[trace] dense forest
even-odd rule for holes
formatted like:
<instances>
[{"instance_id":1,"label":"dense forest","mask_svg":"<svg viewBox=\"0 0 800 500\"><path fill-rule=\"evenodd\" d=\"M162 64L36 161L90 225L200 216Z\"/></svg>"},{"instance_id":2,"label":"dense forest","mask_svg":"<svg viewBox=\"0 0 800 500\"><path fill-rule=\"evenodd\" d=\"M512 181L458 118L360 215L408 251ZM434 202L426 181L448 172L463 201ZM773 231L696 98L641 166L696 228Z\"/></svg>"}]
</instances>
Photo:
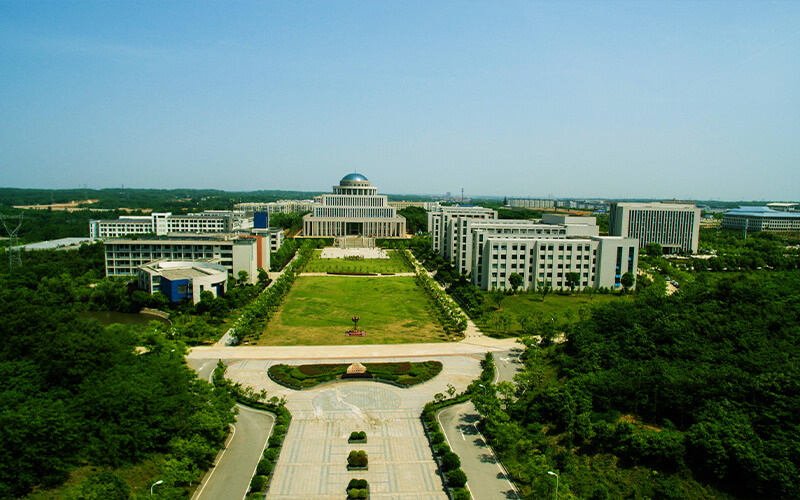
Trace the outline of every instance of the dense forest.
<instances>
[{"instance_id":1,"label":"dense forest","mask_svg":"<svg viewBox=\"0 0 800 500\"><path fill-rule=\"evenodd\" d=\"M640 294L635 300L596 305L590 317L571 327L565 344L543 348L529 341L525 354L525 370L517 378L516 387L501 383L495 396L476 391L475 404L486 417L484 429L527 498L543 498L552 493L553 481L547 470L559 472L561 498L800 498L800 414L800 366L800 273L788 271L761 272L722 277L700 272L694 283L667 297L654 291Z\"/></svg>"},{"instance_id":2,"label":"dense forest","mask_svg":"<svg viewBox=\"0 0 800 500\"><path fill-rule=\"evenodd\" d=\"M0 498L12 498L59 484L81 471L84 479L64 489L59 498L125 499L142 493L143 484L128 484L115 471L147 460L155 464L150 472L163 481L158 498L188 498L188 485L196 484L201 472L209 466L226 435L229 423L234 420L234 401L227 392L198 379L184 362L185 344L168 339L154 327L141 332L118 325L104 328L95 322L79 319L74 310L84 294L91 300L90 282L96 282L102 274L102 244L71 252L38 252L25 254L26 265L12 274L0 273L0 372L3 383L0 392Z\"/></svg>"}]
</instances>

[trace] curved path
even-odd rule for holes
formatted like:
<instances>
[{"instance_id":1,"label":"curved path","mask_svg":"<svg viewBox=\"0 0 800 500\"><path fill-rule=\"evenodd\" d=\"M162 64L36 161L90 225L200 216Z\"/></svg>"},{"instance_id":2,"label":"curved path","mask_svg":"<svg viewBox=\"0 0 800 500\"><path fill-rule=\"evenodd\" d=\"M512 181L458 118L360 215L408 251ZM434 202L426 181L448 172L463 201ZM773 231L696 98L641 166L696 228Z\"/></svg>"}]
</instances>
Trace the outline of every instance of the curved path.
<instances>
[{"instance_id":1,"label":"curved path","mask_svg":"<svg viewBox=\"0 0 800 500\"><path fill-rule=\"evenodd\" d=\"M519 495L504 468L476 426L481 417L471 402L461 404L442 409L436 416L452 450L460 456L462 470L468 475L468 486L475 500L495 500L518 499ZM511 381L522 365L519 359L522 349L515 348L508 351L494 352L494 358L496 369L495 383L501 380Z\"/></svg>"},{"instance_id":2,"label":"curved path","mask_svg":"<svg viewBox=\"0 0 800 500\"><path fill-rule=\"evenodd\" d=\"M248 491L250 482L276 419L269 413L237 405L239 412L232 434L216 461L215 465L206 476L194 495L192 500L242 500Z\"/></svg>"}]
</instances>

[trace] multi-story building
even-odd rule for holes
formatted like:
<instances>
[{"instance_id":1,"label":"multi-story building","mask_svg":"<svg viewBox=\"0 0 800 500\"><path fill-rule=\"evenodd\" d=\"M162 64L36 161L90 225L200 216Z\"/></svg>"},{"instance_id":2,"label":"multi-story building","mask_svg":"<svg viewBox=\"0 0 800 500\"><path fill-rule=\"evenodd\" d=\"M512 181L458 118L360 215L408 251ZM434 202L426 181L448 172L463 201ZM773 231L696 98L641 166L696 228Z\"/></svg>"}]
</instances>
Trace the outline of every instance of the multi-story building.
<instances>
[{"instance_id":1,"label":"multi-story building","mask_svg":"<svg viewBox=\"0 0 800 500\"><path fill-rule=\"evenodd\" d=\"M500 234L488 236L484 241L480 259L474 264L473 283L483 290L512 289L509 279L512 274L519 274L522 278L521 290L534 289L547 283L554 289L565 289L570 287L568 279L572 272L577 278L576 289L606 287L614 289L621 287L621 276L628 271L635 277L638 260L638 241L629 238L589 236L562 238L508 237Z\"/></svg>"},{"instance_id":2,"label":"multi-story building","mask_svg":"<svg viewBox=\"0 0 800 500\"><path fill-rule=\"evenodd\" d=\"M151 294L161 291L171 302L176 303L188 298L196 305L200 300L202 292L208 291L215 297L222 296L227 290L228 272L226 268L211 259L199 261L171 261L163 258L138 266L138 276L139 288Z\"/></svg>"},{"instance_id":3,"label":"multi-story building","mask_svg":"<svg viewBox=\"0 0 800 500\"><path fill-rule=\"evenodd\" d=\"M130 216L117 219L90 220L90 237L97 238L111 238L137 234L146 234L165 235L171 233L221 233L233 231L234 225L234 214L217 212L182 215L175 215L168 213L153 213L148 216Z\"/></svg>"},{"instance_id":4,"label":"multi-story building","mask_svg":"<svg viewBox=\"0 0 800 500\"><path fill-rule=\"evenodd\" d=\"M268 214L279 213L300 213L312 211L315 204L315 200L306 199L304 200L281 200L274 202L267 202L263 203L255 202L248 202L238 203L234 205L234 209L242 211L248 214L263 212Z\"/></svg>"},{"instance_id":5,"label":"multi-story building","mask_svg":"<svg viewBox=\"0 0 800 500\"><path fill-rule=\"evenodd\" d=\"M800 231L800 212L779 211L766 207L741 207L724 212L721 227L731 229L746 231Z\"/></svg>"},{"instance_id":6,"label":"multi-story building","mask_svg":"<svg viewBox=\"0 0 800 500\"><path fill-rule=\"evenodd\" d=\"M594 217L579 217L549 214L545 214L541 220L466 220L464 233L467 236L457 243L454 258L450 260L462 274L473 276L477 286L481 286L480 280L481 272L471 273L481 261L485 241L490 237L512 239L560 239L578 236L599 236L599 230Z\"/></svg>"},{"instance_id":7,"label":"multi-story building","mask_svg":"<svg viewBox=\"0 0 800 500\"><path fill-rule=\"evenodd\" d=\"M457 220L478 219L497 219L497 211L483 207L473 206L443 206L434 211L428 212L427 217L428 231L431 236L431 247L433 252L438 252L446 259L450 260L455 253L457 243L463 239L464 224L456 224Z\"/></svg>"},{"instance_id":8,"label":"multi-story building","mask_svg":"<svg viewBox=\"0 0 800 500\"><path fill-rule=\"evenodd\" d=\"M342 178L338 186L333 186L333 193L321 195L321 204L314 206L312 213L303 217L303 237L334 237L354 235L385 238L400 238L406 235L406 219L396 213L397 209L388 205L387 195L377 195L377 187L371 186L367 178L361 174L351 173Z\"/></svg>"},{"instance_id":9,"label":"multi-story building","mask_svg":"<svg viewBox=\"0 0 800 500\"><path fill-rule=\"evenodd\" d=\"M610 207L609 220L609 234L613 236L619 236L638 239L640 248L644 248L647 244L654 243L660 244L666 253L680 252L697 253L698 246L701 209L693 204L660 202L646 203L620 202L613 202Z\"/></svg>"},{"instance_id":10,"label":"multi-story building","mask_svg":"<svg viewBox=\"0 0 800 500\"><path fill-rule=\"evenodd\" d=\"M411 207L417 207L422 208L427 211L436 210L441 204L437 201L429 202L407 201L389 201L388 205L396 208L400 210Z\"/></svg>"},{"instance_id":11,"label":"multi-story building","mask_svg":"<svg viewBox=\"0 0 800 500\"><path fill-rule=\"evenodd\" d=\"M509 206L516 208L527 208L531 209L550 208L555 208L555 201L552 199L542 199L520 198L510 199L508 201Z\"/></svg>"},{"instance_id":12,"label":"multi-story building","mask_svg":"<svg viewBox=\"0 0 800 500\"><path fill-rule=\"evenodd\" d=\"M259 268L269 270L269 249L267 241L256 236L240 237L229 235L214 236L157 237L133 239L123 238L105 240L105 260L106 276L125 275L136 275L140 266L159 259L168 259L174 261L195 261L207 259L218 259L220 264L230 273L237 277L240 271L247 271L249 283L255 283Z\"/></svg>"}]
</instances>

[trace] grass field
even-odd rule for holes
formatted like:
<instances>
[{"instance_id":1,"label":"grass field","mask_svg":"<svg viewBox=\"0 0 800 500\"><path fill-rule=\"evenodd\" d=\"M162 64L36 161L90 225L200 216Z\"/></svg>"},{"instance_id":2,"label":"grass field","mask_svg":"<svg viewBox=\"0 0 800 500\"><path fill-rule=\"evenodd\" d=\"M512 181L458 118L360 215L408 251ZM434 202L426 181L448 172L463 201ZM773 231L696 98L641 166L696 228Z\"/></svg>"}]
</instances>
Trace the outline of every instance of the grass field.
<instances>
[{"instance_id":1,"label":"grass field","mask_svg":"<svg viewBox=\"0 0 800 500\"><path fill-rule=\"evenodd\" d=\"M373 259L351 260L342 258L328 259L320 258L321 250L315 250L313 257L305 267L304 272L313 273L335 272L344 273L392 273L411 272L413 271L400 257L395 250L387 250L388 259Z\"/></svg>"},{"instance_id":2,"label":"grass field","mask_svg":"<svg viewBox=\"0 0 800 500\"><path fill-rule=\"evenodd\" d=\"M411 277L299 277L278 313L272 318L258 341L258 345L334 345L432 342L445 340L445 335L431 314L429 300ZM355 315L360 316L359 329L367 332L367 337L345 337L345 331L352 329L353 323L350 318Z\"/></svg>"},{"instance_id":3,"label":"grass field","mask_svg":"<svg viewBox=\"0 0 800 500\"><path fill-rule=\"evenodd\" d=\"M541 314L546 320L551 318L576 321L580 318L580 310L598 304L612 301L633 300L632 296L620 296L612 294L584 294L566 295L548 294L543 302L540 295L536 293L520 293L516 295L508 295L503 297L498 311L482 316L476 323L483 332L490 333L498 333L490 320L491 314L504 313L511 317L510 325L504 333L508 335L517 335L522 334L522 326L519 319L525 315L534 314ZM488 294L484 294L484 298L487 304L495 304L490 299Z\"/></svg>"}]
</instances>

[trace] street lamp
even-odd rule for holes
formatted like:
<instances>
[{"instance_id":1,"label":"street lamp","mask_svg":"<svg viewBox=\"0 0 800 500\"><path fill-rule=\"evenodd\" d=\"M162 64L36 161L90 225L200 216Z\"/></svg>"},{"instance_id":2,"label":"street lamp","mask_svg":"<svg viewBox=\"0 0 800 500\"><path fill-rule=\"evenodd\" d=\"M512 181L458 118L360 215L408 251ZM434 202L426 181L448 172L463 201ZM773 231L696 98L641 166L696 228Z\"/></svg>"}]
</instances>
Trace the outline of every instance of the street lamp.
<instances>
[{"instance_id":1,"label":"street lamp","mask_svg":"<svg viewBox=\"0 0 800 500\"><path fill-rule=\"evenodd\" d=\"M484 390L484 394L486 394L487 389L484 385L479 383L478 386L482 387Z\"/></svg>"},{"instance_id":2,"label":"street lamp","mask_svg":"<svg viewBox=\"0 0 800 500\"><path fill-rule=\"evenodd\" d=\"M153 495L153 490L154 486L159 485L163 483L163 480L158 480L158 481L154 483L151 485L150 494L151 498Z\"/></svg>"},{"instance_id":3,"label":"street lamp","mask_svg":"<svg viewBox=\"0 0 800 500\"><path fill-rule=\"evenodd\" d=\"M558 496L558 487L559 475L552 471L548 471L547 473L556 477L556 485L555 496L556 500L557 500Z\"/></svg>"}]
</instances>

